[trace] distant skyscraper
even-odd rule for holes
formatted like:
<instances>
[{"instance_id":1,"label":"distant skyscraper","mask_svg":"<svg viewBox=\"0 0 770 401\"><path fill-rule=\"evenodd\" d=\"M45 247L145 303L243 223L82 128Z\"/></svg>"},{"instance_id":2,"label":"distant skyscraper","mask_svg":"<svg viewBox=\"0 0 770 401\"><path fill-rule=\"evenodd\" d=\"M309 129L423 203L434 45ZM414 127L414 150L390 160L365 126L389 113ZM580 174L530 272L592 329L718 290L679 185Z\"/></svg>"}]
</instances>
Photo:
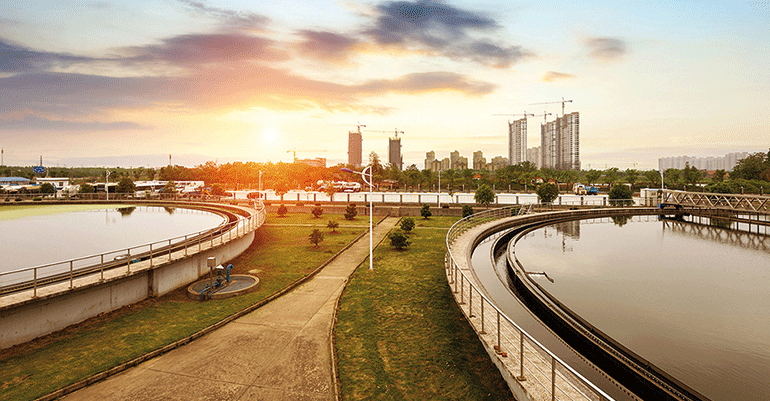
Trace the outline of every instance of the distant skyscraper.
<instances>
[{"instance_id":1,"label":"distant skyscraper","mask_svg":"<svg viewBox=\"0 0 770 401\"><path fill-rule=\"evenodd\" d=\"M357 167L360 167L362 163L362 136L359 126L359 131L355 132L353 131L349 131L348 152L348 163Z\"/></svg>"},{"instance_id":2,"label":"distant skyscraper","mask_svg":"<svg viewBox=\"0 0 770 401\"><path fill-rule=\"evenodd\" d=\"M527 118L509 122L509 160L512 165L520 163L526 160L527 138Z\"/></svg>"},{"instance_id":3,"label":"distant skyscraper","mask_svg":"<svg viewBox=\"0 0 770 401\"><path fill-rule=\"evenodd\" d=\"M424 169L427 170L434 170L434 163L436 160L435 155L435 151L431 151L426 153L426 156Z\"/></svg>"},{"instance_id":4,"label":"distant skyscraper","mask_svg":"<svg viewBox=\"0 0 770 401\"><path fill-rule=\"evenodd\" d=\"M542 168L548 168L560 170L580 170L579 143L579 112L574 112L560 117L553 121L541 126L541 144L540 148L542 164Z\"/></svg>"},{"instance_id":5,"label":"distant skyscraper","mask_svg":"<svg viewBox=\"0 0 770 401\"><path fill-rule=\"evenodd\" d=\"M402 171L402 164L403 164L402 160L401 151L401 138L389 138L389 156L388 160L390 164L396 166Z\"/></svg>"}]
</instances>

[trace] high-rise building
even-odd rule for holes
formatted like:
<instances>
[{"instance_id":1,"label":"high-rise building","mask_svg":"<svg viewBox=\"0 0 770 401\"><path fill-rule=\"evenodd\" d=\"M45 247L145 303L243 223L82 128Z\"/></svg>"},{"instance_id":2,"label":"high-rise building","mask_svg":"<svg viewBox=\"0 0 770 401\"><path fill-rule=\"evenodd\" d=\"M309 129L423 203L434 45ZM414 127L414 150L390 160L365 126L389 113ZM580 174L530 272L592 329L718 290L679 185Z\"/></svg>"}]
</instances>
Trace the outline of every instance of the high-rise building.
<instances>
[{"instance_id":1,"label":"high-rise building","mask_svg":"<svg viewBox=\"0 0 770 401\"><path fill-rule=\"evenodd\" d=\"M579 143L579 112L574 112L560 117L553 121L541 126L541 144L540 151L541 153L542 167L560 170L580 170Z\"/></svg>"},{"instance_id":2,"label":"high-rise building","mask_svg":"<svg viewBox=\"0 0 770 401\"><path fill-rule=\"evenodd\" d=\"M520 163L526 160L527 138L527 120L526 117L512 122L509 121L509 160L512 165Z\"/></svg>"},{"instance_id":3,"label":"high-rise building","mask_svg":"<svg viewBox=\"0 0 770 401\"><path fill-rule=\"evenodd\" d=\"M402 170L402 165L403 163L401 153L401 139L396 137L397 138L389 138L389 156L388 160L391 165L397 166L399 170Z\"/></svg>"},{"instance_id":4,"label":"high-rise building","mask_svg":"<svg viewBox=\"0 0 770 401\"><path fill-rule=\"evenodd\" d=\"M481 170L486 169L486 160L483 156L483 152L482 151L478 151L473 153L473 169L476 170Z\"/></svg>"},{"instance_id":5,"label":"high-rise building","mask_svg":"<svg viewBox=\"0 0 770 401\"><path fill-rule=\"evenodd\" d=\"M665 171L670 168L683 170L687 165L694 167L700 170L713 170L722 169L726 171L732 171L736 165L738 161L751 155L747 152L742 152L738 153L730 153L722 157L706 157L702 158L691 156L683 156L659 158L659 170Z\"/></svg>"},{"instance_id":6,"label":"high-rise building","mask_svg":"<svg viewBox=\"0 0 770 401\"><path fill-rule=\"evenodd\" d=\"M527 151L527 155L526 160L530 162L536 166L538 168L542 167L541 152L541 147L534 147L532 148L528 148Z\"/></svg>"},{"instance_id":7,"label":"high-rise building","mask_svg":"<svg viewBox=\"0 0 770 401\"><path fill-rule=\"evenodd\" d=\"M348 164L358 167L360 167L362 163L362 135L359 127L357 132L349 131L348 152Z\"/></svg>"},{"instance_id":8,"label":"high-rise building","mask_svg":"<svg viewBox=\"0 0 770 401\"><path fill-rule=\"evenodd\" d=\"M427 170L433 170L434 168L434 163L436 160L435 155L435 151L431 151L426 153L426 158L424 164L424 169Z\"/></svg>"}]
</instances>

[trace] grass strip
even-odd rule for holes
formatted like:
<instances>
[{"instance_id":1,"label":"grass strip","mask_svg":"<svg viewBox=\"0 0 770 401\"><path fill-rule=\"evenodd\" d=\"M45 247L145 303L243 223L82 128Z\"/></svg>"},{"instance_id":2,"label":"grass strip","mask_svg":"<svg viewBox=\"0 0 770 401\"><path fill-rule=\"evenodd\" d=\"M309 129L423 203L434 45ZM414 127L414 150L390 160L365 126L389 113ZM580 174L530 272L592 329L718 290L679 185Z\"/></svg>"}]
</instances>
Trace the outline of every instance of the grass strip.
<instances>
[{"instance_id":1,"label":"grass strip","mask_svg":"<svg viewBox=\"0 0 770 401\"><path fill-rule=\"evenodd\" d=\"M201 302L187 298L185 287L157 299L150 299L92 319L45 337L0 352L0 400L32 400L122 364L187 337L279 292L297 280L306 276L364 232L368 226L368 218L365 224L350 228L338 228L336 234L324 229L325 239L317 249L307 240L312 227L301 226L261 227L256 233L254 242L245 252L232 261L236 273L255 273L260 279L259 288L254 292L237 297Z\"/></svg>"},{"instance_id":2,"label":"grass strip","mask_svg":"<svg viewBox=\"0 0 770 401\"><path fill-rule=\"evenodd\" d=\"M411 245L406 251L398 251L390 247L387 239L374 252L374 271L368 271L368 260L361 264L351 278L341 298L335 331L335 345L342 400L376 399L428 400L512 400L513 396L454 300L444 274L444 243L447 230L457 218L435 217L427 220L416 218L417 227L410 236Z\"/></svg>"}]
</instances>

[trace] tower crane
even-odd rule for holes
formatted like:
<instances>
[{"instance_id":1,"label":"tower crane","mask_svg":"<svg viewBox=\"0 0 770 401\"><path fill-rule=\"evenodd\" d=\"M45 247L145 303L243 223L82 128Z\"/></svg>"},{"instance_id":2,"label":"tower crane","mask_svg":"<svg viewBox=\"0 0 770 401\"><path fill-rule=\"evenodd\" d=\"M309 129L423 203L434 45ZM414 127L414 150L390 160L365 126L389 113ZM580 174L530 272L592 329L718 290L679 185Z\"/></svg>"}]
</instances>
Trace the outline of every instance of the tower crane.
<instances>
[{"instance_id":1,"label":"tower crane","mask_svg":"<svg viewBox=\"0 0 770 401\"><path fill-rule=\"evenodd\" d=\"M528 113L525 110L523 114L492 114L495 116L522 116L525 118L532 116L534 116L534 114Z\"/></svg>"},{"instance_id":2,"label":"tower crane","mask_svg":"<svg viewBox=\"0 0 770 401\"><path fill-rule=\"evenodd\" d=\"M552 113L544 112L543 114L535 115L532 116L534 117L538 117L543 116L544 118L544 124L547 124L547 116L552 115Z\"/></svg>"},{"instance_id":3,"label":"tower crane","mask_svg":"<svg viewBox=\"0 0 770 401\"><path fill-rule=\"evenodd\" d=\"M566 100L562 97L561 101L544 102L529 104L532 105L539 105L550 104L561 103L562 107L562 116L566 115L565 114L565 103L570 103L574 101L572 100Z\"/></svg>"},{"instance_id":4,"label":"tower crane","mask_svg":"<svg viewBox=\"0 0 770 401\"><path fill-rule=\"evenodd\" d=\"M397 128L393 130L395 130L395 135L394 139L398 139L398 135L399 133L404 134L404 132L403 131L399 131Z\"/></svg>"}]
</instances>

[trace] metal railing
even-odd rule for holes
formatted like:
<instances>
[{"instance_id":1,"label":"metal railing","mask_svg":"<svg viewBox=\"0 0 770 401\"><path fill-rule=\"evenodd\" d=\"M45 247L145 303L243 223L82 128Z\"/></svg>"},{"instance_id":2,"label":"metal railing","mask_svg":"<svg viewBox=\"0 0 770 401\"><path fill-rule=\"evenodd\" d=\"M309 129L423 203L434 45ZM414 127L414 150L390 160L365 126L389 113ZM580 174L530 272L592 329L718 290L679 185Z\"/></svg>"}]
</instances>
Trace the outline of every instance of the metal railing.
<instances>
[{"instance_id":1,"label":"metal railing","mask_svg":"<svg viewBox=\"0 0 770 401\"><path fill-rule=\"evenodd\" d=\"M703 193L672 190L663 190L661 203L672 205L678 205L688 207L693 207L723 209L734 211L757 212L770 213L770 196L753 195L731 194Z\"/></svg>"},{"instance_id":2,"label":"metal railing","mask_svg":"<svg viewBox=\"0 0 770 401\"><path fill-rule=\"evenodd\" d=\"M131 274L132 267L146 269L162 263L168 263L205 250L211 249L247 235L264 224L266 212L262 202L252 203L256 209L247 216L236 215L235 220L213 228L149 243L37 266L0 273L0 296L18 291L32 289L32 296L37 298L40 287L69 282L69 288L73 289L75 279L85 276L98 275L98 281L105 281L105 273L125 270L125 274Z\"/></svg>"},{"instance_id":3,"label":"metal railing","mask_svg":"<svg viewBox=\"0 0 770 401\"><path fill-rule=\"evenodd\" d=\"M517 215L520 207L515 206L487 210L461 219L450 228L446 238L446 250L445 265L449 283L463 311L468 319L478 330L480 335L487 336L500 360L526 390L531 399L546 400L612 400L612 398L565 363L526 332L495 306L473 282L469 275L460 268L452 252L452 245L465 232L484 223ZM533 208L547 208L547 205Z\"/></svg>"}]
</instances>

